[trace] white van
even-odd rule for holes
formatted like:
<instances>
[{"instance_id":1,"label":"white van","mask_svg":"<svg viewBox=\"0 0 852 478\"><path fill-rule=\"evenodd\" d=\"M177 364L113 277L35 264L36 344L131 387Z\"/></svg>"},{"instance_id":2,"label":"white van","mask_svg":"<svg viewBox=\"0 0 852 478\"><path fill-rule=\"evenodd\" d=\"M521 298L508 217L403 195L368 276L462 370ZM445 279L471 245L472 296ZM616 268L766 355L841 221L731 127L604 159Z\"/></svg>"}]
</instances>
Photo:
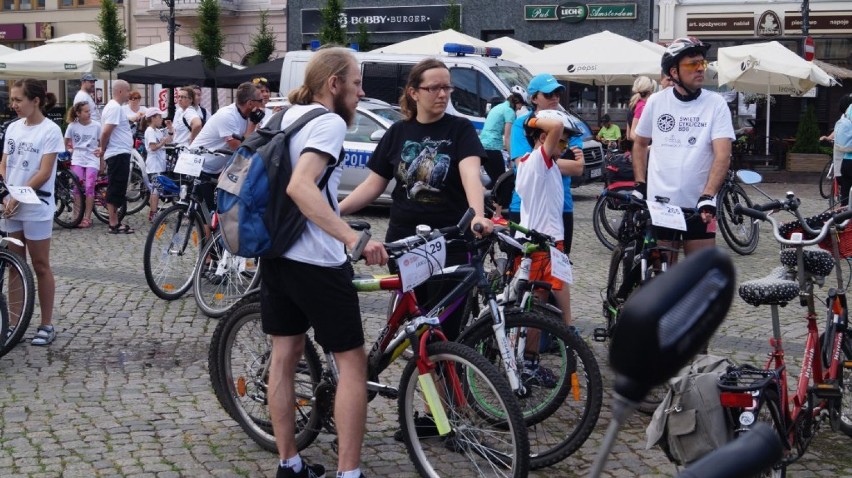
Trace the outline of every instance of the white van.
<instances>
[{"instance_id":1,"label":"white van","mask_svg":"<svg viewBox=\"0 0 852 478\"><path fill-rule=\"evenodd\" d=\"M367 97L381 100L393 105L397 105L411 69L420 60L432 56L442 60L449 68L454 89L448 109L448 113L468 118L477 130L481 130L490 108L503 102L510 94L511 86L518 85L527 88L532 76L524 67L516 63L499 58L499 49L486 49L451 43L445 45L445 55L400 54L363 52L354 52L362 71L363 89ZM285 97L288 92L302 85L306 66L315 52L309 51L292 51L285 54L281 75L280 94ZM601 178L603 162L603 149L593 136L589 127L577 119L583 125L586 135L584 139L584 152L586 167L583 176L572 181L572 187Z\"/></svg>"}]
</instances>

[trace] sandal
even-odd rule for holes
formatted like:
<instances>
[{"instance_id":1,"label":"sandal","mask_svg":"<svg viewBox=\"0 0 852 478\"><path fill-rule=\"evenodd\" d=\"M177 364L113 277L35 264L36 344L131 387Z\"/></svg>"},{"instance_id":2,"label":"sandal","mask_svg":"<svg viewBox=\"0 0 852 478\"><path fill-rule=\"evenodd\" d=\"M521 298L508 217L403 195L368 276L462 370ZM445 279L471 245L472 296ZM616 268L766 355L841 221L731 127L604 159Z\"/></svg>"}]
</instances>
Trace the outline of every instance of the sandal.
<instances>
[{"instance_id":1,"label":"sandal","mask_svg":"<svg viewBox=\"0 0 852 478\"><path fill-rule=\"evenodd\" d=\"M78 228L88 228L92 226L92 221L89 219L85 219L84 217L78 226Z\"/></svg>"},{"instance_id":2,"label":"sandal","mask_svg":"<svg viewBox=\"0 0 852 478\"><path fill-rule=\"evenodd\" d=\"M54 341L56 337L56 332L54 326L39 326L36 333L31 342L32 345L39 346L43 346L48 345Z\"/></svg>"},{"instance_id":3,"label":"sandal","mask_svg":"<svg viewBox=\"0 0 852 478\"><path fill-rule=\"evenodd\" d=\"M108 233L111 234L132 234L136 231L129 226L125 224L118 224L114 226L109 226Z\"/></svg>"}]
</instances>

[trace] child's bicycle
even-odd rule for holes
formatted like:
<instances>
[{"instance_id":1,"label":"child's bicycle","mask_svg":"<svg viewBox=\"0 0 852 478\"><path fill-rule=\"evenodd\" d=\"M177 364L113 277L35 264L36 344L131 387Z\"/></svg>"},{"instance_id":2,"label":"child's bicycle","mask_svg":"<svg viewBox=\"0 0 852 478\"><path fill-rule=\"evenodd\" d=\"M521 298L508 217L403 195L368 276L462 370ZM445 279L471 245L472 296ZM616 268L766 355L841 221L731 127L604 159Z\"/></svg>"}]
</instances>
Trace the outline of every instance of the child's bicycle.
<instances>
[{"instance_id":1,"label":"child's bicycle","mask_svg":"<svg viewBox=\"0 0 852 478\"><path fill-rule=\"evenodd\" d=\"M530 452L523 415L504 375L478 353L462 344L446 342L439 323L449 314L448 307L460 300L458 291L445 296L428 314L421 310L412 291L404 293L368 355L368 398L373 399L377 395L398 400L400 425L409 455L421 476L527 476ZM216 396L227 411L253 440L270 452L276 449L268 408L269 340L261 330L259 294L245 297L220 323L212 336L209 357L209 370ZM306 338L305 353L296 370L296 442L299 450L309 446L322 430L336 434L333 416L334 401L338 381L333 355L326 354L326 368L322 363L310 338ZM473 214L467 214L458 225L386 244L389 255L399 257L408 252L422 253L422 246L467 228ZM401 276L355 277L353 283L359 291L402 290ZM378 376L400 357L409 361L402 372L398 389L378 382ZM427 409L435 419L432 431L424 432L421 422ZM428 392L430 382L438 389L436 393ZM478 272L467 270L472 278Z\"/></svg>"},{"instance_id":2,"label":"child's bicycle","mask_svg":"<svg viewBox=\"0 0 852 478\"><path fill-rule=\"evenodd\" d=\"M109 224L109 212L107 206L107 194L109 181L107 174L99 174L95 182L93 208L92 212L97 219L106 224ZM126 202L123 206L117 209L118 222L121 223L127 212L127 205Z\"/></svg>"},{"instance_id":3,"label":"child's bicycle","mask_svg":"<svg viewBox=\"0 0 852 478\"><path fill-rule=\"evenodd\" d=\"M788 249L781 249L781 268L774 270L768 277L743 283L740 287L740 296L751 305L770 305L773 336L770 342L773 348L763 369L745 365L730 368L720 379L722 405L729 410L738 433L746 432L755 422L767 422L775 429L785 447L784 458L765 471L767 475L784 477L787 465L799 459L806 451L822 422L827 421L832 429L852 437L852 339L849 335L847 302L840 270L836 271L838 288L830 289L825 304L826 328L821 336L817 326L818 319L814 295L814 286L821 286L841 258L838 245L839 237L852 231L830 232L843 228L843 222L852 217L852 211L830 212L819 217L818 221L804 219L798 209L800 202L791 192L786 199L748 208L739 207L738 213L771 223L775 240ZM806 308L807 334L801 370L792 395L790 391L778 307L797 299ZM782 226L775 217L762 211L786 210L798 219L792 226ZM805 246L823 243L830 235L829 246L833 254L822 250L804 249ZM802 232L785 233L797 229Z\"/></svg>"},{"instance_id":4,"label":"child's bicycle","mask_svg":"<svg viewBox=\"0 0 852 478\"><path fill-rule=\"evenodd\" d=\"M80 180L71 170L71 155L67 152L57 154L57 166L54 189L55 207L54 222L61 227L72 229L77 227L82 221L84 214L84 203L85 199L83 186Z\"/></svg>"}]
</instances>

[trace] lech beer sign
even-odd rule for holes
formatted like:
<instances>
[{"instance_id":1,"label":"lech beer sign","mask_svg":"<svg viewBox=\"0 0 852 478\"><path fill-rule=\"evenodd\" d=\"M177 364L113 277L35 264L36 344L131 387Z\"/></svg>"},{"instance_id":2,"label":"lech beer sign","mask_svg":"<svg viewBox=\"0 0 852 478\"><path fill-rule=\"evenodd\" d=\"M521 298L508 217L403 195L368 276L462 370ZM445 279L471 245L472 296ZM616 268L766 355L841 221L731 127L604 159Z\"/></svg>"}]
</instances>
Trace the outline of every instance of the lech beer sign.
<instances>
[{"instance_id":1,"label":"lech beer sign","mask_svg":"<svg viewBox=\"0 0 852 478\"><path fill-rule=\"evenodd\" d=\"M565 3L558 6L556 9L557 18L561 21L568 23L578 23L583 21L586 19L588 12L587 6L579 3Z\"/></svg>"}]
</instances>

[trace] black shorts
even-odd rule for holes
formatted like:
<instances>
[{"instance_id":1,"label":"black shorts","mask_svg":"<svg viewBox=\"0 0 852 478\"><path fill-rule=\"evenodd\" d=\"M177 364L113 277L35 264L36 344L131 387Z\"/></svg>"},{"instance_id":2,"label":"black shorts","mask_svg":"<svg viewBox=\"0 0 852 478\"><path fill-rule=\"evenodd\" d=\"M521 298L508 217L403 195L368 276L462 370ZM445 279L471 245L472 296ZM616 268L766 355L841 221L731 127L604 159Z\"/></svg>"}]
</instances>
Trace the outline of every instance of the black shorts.
<instances>
[{"instance_id":1,"label":"black shorts","mask_svg":"<svg viewBox=\"0 0 852 478\"><path fill-rule=\"evenodd\" d=\"M716 235L717 225L717 219L713 218L710 223L704 223L701 219L700 214L695 214L686 220L687 231L683 231L659 227L653 228L657 240L670 241L714 239Z\"/></svg>"},{"instance_id":2,"label":"black shorts","mask_svg":"<svg viewBox=\"0 0 852 478\"><path fill-rule=\"evenodd\" d=\"M130 153L116 155L105 159L108 169L107 173L108 179L106 202L120 209L125 204L128 184L130 157Z\"/></svg>"},{"instance_id":3,"label":"black shorts","mask_svg":"<svg viewBox=\"0 0 852 478\"><path fill-rule=\"evenodd\" d=\"M281 258L262 259L260 297L263 333L275 336L294 336L306 333L313 326L315 340L327 352L345 352L365 345L357 292L352 283L352 271L346 267L322 267Z\"/></svg>"},{"instance_id":4,"label":"black shorts","mask_svg":"<svg viewBox=\"0 0 852 478\"><path fill-rule=\"evenodd\" d=\"M201 184L198 185L196 190L198 194L203 201L209 211L215 211L215 192L217 181L219 175L202 172L200 176Z\"/></svg>"}]
</instances>

